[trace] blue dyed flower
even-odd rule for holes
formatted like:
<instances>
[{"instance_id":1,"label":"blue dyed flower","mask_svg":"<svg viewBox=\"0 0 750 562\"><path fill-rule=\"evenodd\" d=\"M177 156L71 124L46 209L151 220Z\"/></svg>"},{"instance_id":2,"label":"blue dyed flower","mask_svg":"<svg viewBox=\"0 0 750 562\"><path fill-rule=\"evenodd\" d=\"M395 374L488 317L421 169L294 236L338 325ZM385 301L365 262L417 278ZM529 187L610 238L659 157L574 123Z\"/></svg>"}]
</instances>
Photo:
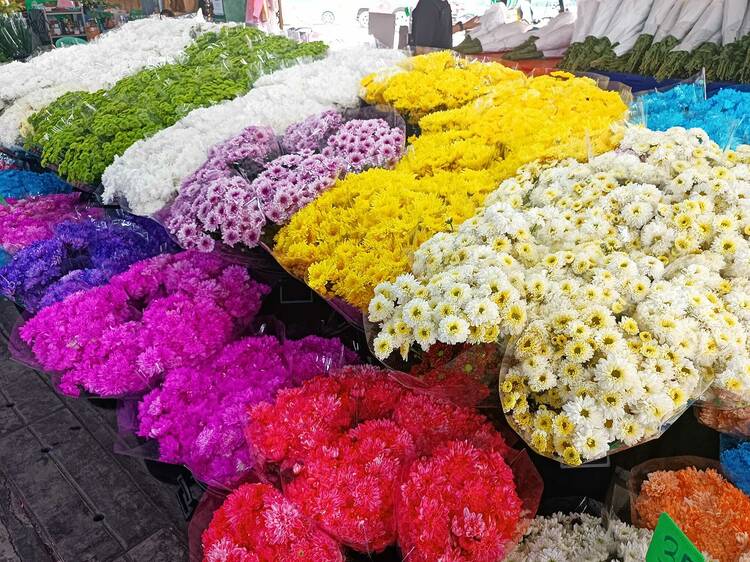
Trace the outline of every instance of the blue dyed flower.
<instances>
[{"instance_id":1,"label":"blue dyed flower","mask_svg":"<svg viewBox=\"0 0 750 562\"><path fill-rule=\"evenodd\" d=\"M708 99L704 99L703 88L701 84L681 84L667 91L650 93L639 97L635 102L634 113L643 113L644 124L653 130L664 131L672 127L700 128L706 131L711 139L722 147L733 148L740 144L750 144L750 92L743 92L728 88L722 89Z\"/></svg>"},{"instance_id":2,"label":"blue dyed flower","mask_svg":"<svg viewBox=\"0 0 750 562\"><path fill-rule=\"evenodd\" d=\"M71 186L60 179L57 175L50 173L38 173L20 170L0 170L0 195L4 198L14 198L18 199L31 196L64 193L72 192Z\"/></svg>"},{"instance_id":3,"label":"blue dyed flower","mask_svg":"<svg viewBox=\"0 0 750 562\"><path fill-rule=\"evenodd\" d=\"M746 441L722 434L721 437L721 448L720 459L725 476L741 490L746 494L750 495L750 441Z\"/></svg>"}]
</instances>

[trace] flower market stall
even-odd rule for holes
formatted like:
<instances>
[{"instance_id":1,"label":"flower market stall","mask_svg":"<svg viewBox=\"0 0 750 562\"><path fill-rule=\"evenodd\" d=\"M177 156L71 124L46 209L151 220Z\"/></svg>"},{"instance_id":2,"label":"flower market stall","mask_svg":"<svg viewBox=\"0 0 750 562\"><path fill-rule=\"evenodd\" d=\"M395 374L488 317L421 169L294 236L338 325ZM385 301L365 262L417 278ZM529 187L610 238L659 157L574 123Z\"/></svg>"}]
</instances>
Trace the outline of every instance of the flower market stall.
<instances>
[{"instance_id":1,"label":"flower market stall","mask_svg":"<svg viewBox=\"0 0 750 562\"><path fill-rule=\"evenodd\" d=\"M323 43L300 43L250 27L155 19L135 22L81 48L75 62L53 52L0 67L0 295L21 313L7 338L10 356L37 372L66 401L112 405L117 453L190 479L204 494L186 507L191 561L222 561L612 562L661 560L666 518L694 560L737 562L750 559L749 445L750 391L750 95L733 87L710 93L705 83L715 77L740 80L745 4L726 0L580 1L577 16L565 12L540 28L484 17L478 41L505 51L500 62L443 51L422 55L370 48L331 50ZM706 72L667 89L637 92L582 71L603 68L681 78L697 68ZM567 50L560 69L526 73L510 65Z\"/></svg>"}]
</instances>

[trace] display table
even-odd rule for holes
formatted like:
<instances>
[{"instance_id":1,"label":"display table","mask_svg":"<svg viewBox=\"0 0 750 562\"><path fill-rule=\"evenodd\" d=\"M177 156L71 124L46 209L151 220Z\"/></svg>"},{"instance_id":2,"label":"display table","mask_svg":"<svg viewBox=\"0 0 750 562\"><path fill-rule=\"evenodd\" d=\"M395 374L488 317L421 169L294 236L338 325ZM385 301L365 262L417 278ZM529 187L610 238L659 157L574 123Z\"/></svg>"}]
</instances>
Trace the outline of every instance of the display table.
<instances>
[{"instance_id":1,"label":"display table","mask_svg":"<svg viewBox=\"0 0 750 562\"><path fill-rule=\"evenodd\" d=\"M597 73L608 77L613 80L623 83L631 87L633 92L638 92L646 90L652 90L656 88L667 88L686 80L671 79L660 81L653 77L635 74L614 72L594 71ZM750 91L750 84L743 84L728 82L707 82L707 93L709 96L721 89L727 88L731 88L742 91Z\"/></svg>"},{"instance_id":2,"label":"display table","mask_svg":"<svg viewBox=\"0 0 750 562\"><path fill-rule=\"evenodd\" d=\"M472 58L484 61L489 61L498 62L508 67L517 69L529 75L534 75L547 74L553 71L557 70L557 66L562 59L560 58L535 59L515 60L507 60L503 58L506 52L483 52L472 55L467 55Z\"/></svg>"}]
</instances>

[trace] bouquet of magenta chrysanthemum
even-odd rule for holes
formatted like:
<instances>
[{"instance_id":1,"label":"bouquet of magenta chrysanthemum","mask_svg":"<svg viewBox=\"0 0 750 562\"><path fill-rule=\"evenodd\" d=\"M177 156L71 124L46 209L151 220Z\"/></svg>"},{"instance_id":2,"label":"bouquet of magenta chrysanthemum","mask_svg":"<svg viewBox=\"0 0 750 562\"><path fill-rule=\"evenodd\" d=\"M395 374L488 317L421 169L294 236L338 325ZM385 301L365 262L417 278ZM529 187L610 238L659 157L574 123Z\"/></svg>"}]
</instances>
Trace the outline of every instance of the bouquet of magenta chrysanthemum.
<instances>
[{"instance_id":1,"label":"bouquet of magenta chrysanthemum","mask_svg":"<svg viewBox=\"0 0 750 562\"><path fill-rule=\"evenodd\" d=\"M105 285L74 294L62 301L46 307L20 328L20 335L43 368L59 375L58 386L63 393L76 396L83 390L104 397L135 395L149 389L169 370L204 360L240 337L260 309L262 299L269 289L251 279L244 268L228 264L216 255L191 252L161 255L135 264L125 272L114 277Z\"/></svg>"},{"instance_id":2,"label":"bouquet of magenta chrysanthemum","mask_svg":"<svg viewBox=\"0 0 750 562\"><path fill-rule=\"evenodd\" d=\"M10 199L6 200L7 205L0 206L0 247L12 254L33 243L47 238L53 235L54 226L62 222L76 220L99 219L103 218L103 210L86 204L81 201L81 194L73 193L36 196L23 199Z\"/></svg>"},{"instance_id":3,"label":"bouquet of magenta chrysanthemum","mask_svg":"<svg viewBox=\"0 0 750 562\"><path fill-rule=\"evenodd\" d=\"M248 407L259 402L272 400L279 389L299 384L306 379L356 361L356 355L344 347L339 340L310 336L301 340L281 342L274 336L251 336L229 345L207 361L177 368L166 373L163 382L145 396L138 406L139 414L138 435L157 440L159 447L159 461L184 464L202 481L225 488L233 486L247 476L253 465L243 432Z\"/></svg>"}]
</instances>

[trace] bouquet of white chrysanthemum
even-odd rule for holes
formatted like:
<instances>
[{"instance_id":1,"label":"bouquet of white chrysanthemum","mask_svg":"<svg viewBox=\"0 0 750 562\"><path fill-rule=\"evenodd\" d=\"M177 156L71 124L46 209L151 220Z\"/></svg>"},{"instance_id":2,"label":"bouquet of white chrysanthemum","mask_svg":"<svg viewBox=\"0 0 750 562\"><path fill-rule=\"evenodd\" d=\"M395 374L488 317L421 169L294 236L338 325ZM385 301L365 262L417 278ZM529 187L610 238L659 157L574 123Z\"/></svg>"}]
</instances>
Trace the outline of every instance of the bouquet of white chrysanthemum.
<instances>
[{"instance_id":1,"label":"bouquet of white chrysanthemum","mask_svg":"<svg viewBox=\"0 0 750 562\"><path fill-rule=\"evenodd\" d=\"M539 516L533 520L522 541L508 556L507 562L565 562L569 561L586 562L609 562L616 559L625 562L643 562L653 534L649 529L640 529L616 520L606 523L601 517L580 513L567 514L556 513L550 516Z\"/></svg>"},{"instance_id":2,"label":"bouquet of white chrysanthemum","mask_svg":"<svg viewBox=\"0 0 750 562\"><path fill-rule=\"evenodd\" d=\"M618 149L582 163L570 160L544 168L532 163L490 195L483 211L451 232L434 236L416 251L411 272L378 287L369 308L369 319L381 325L372 347L381 359L398 350L406 357L414 344L428 350L433 343L474 344L512 338L501 384L501 400L511 423L537 451L576 464L655 437L712 383L712 396L736 406L750 400L750 359L747 336L750 326L750 245L750 146L723 153L701 130L672 129L662 133L632 127Z\"/></svg>"}]
</instances>

